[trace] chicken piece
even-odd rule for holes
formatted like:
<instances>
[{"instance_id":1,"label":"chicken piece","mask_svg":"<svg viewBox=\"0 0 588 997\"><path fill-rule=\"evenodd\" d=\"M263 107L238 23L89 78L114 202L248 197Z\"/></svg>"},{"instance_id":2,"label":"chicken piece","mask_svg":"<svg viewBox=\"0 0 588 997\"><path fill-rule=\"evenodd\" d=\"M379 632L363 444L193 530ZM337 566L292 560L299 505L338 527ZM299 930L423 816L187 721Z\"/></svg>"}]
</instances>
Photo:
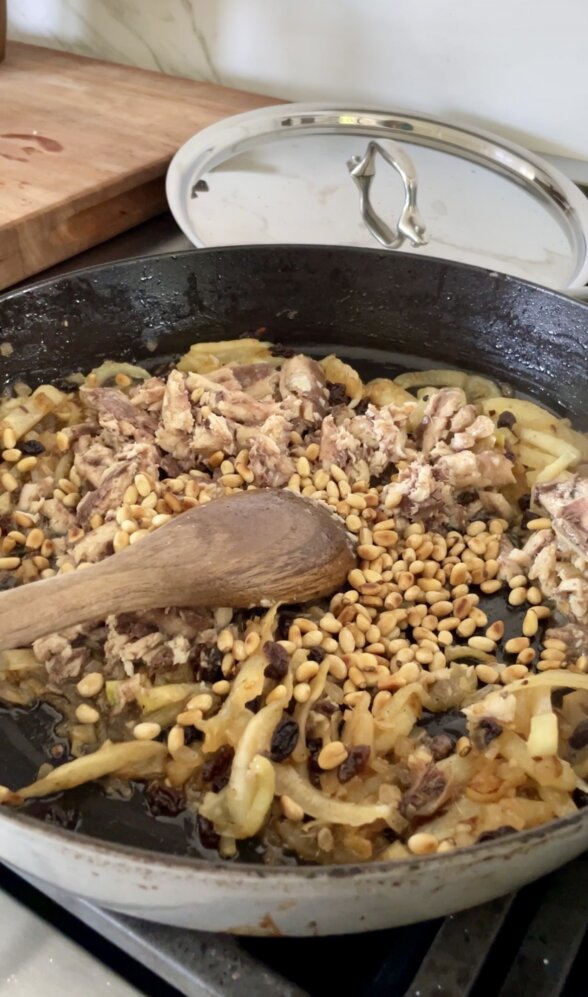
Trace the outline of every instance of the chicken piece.
<instances>
[{"instance_id":1,"label":"chicken piece","mask_svg":"<svg viewBox=\"0 0 588 997\"><path fill-rule=\"evenodd\" d=\"M498 488L516 483L511 462L502 454L487 450L476 455L470 451L461 452L442 456L436 463L436 468L441 476L454 488L461 490L473 488Z\"/></svg>"},{"instance_id":2,"label":"chicken piece","mask_svg":"<svg viewBox=\"0 0 588 997\"><path fill-rule=\"evenodd\" d=\"M64 536L72 529L76 526L76 517L73 511L67 508L59 498L50 498L44 500L40 508L40 512L48 521L48 533L60 536Z\"/></svg>"},{"instance_id":3,"label":"chicken piece","mask_svg":"<svg viewBox=\"0 0 588 997\"><path fill-rule=\"evenodd\" d=\"M80 392L80 398L88 408L97 413L98 421L104 432L106 444L116 447L130 439L139 442L153 441L156 424L154 418L132 404L122 391L112 388L91 388L81 387Z\"/></svg>"},{"instance_id":4,"label":"chicken piece","mask_svg":"<svg viewBox=\"0 0 588 997\"><path fill-rule=\"evenodd\" d=\"M364 415L345 416L337 423L332 415L327 416L322 422L319 455L323 466L327 471L333 463L345 471L351 481L368 480L370 476L380 476L391 463L406 459L410 453L407 449L407 437L406 422L411 411L410 407L386 406L379 409L369 404Z\"/></svg>"},{"instance_id":5,"label":"chicken piece","mask_svg":"<svg viewBox=\"0 0 588 997\"><path fill-rule=\"evenodd\" d=\"M88 533L74 545L72 552L74 563L95 563L112 554L114 537L119 527L116 520L110 520Z\"/></svg>"},{"instance_id":6,"label":"chicken piece","mask_svg":"<svg viewBox=\"0 0 588 997\"><path fill-rule=\"evenodd\" d=\"M82 525L86 524L93 513L105 514L110 510L115 510L121 505L125 491L133 483L135 475L142 472L148 475L155 481L158 477L157 452L154 446L144 443L136 443L123 446L119 452L115 462L103 476L98 487L84 495L77 507L77 518Z\"/></svg>"},{"instance_id":7,"label":"chicken piece","mask_svg":"<svg viewBox=\"0 0 588 997\"><path fill-rule=\"evenodd\" d=\"M571 548L583 557L588 557L588 480L577 475L568 480L552 482L535 486L533 493L533 499L542 505L553 518L553 527L560 542L566 547Z\"/></svg>"},{"instance_id":8,"label":"chicken piece","mask_svg":"<svg viewBox=\"0 0 588 997\"><path fill-rule=\"evenodd\" d=\"M465 408L467 404L466 396L460 388L444 388L434 394L429 400L426 406L421 424L422 436L422 450L424 454L430 454L438 444L446 440L453 418L460 410ZM472 414L475 418L475 408Z\"/></svg>"},{"instance_id":9,"label":"chicken piece","mask_svg":"<svg viewBox=\"0 0 588 997\"><path fill-rule=\"evenodd\" d=\"M584 577L572 576L563 578L554 590L554 597L558 608L579 623L584 624L588 623L588 580Z\"/></svg>"},{"instance_id":10,"label":"chicken piece","mask_svg":"<svg viewBox=\"0 0 588 997\"><path fill-rule=\"evenodd\" d=\"M480 415L475 418L473 422L460 432L456 432L451 438L449 445L451 450L455 452L472 449L478 441L483 439L488 441L489 443L494 441L494 424L492 420L486 416Z\"/></svg>"},{"instance_id":11,"label":"chicken piece","mask_svg":"<svg viewBox=\"0 0 588 997\"><path fill-rule=\"evenodd\" d=\"M58 689L66 682L78 678L83 666L89 658L89 648L72 646L72 641L85 631L83 627L74 627L60 634L55 633L39 639L33 643L33 652L37 660L45 665L47 671L49 688Z\"/></svg>"},{"instance_id":12,"label":"chicken piece","mask_svg":"<svg viewBox=\"0 0 588 997\"><path fill-rule=\"evenodd\" d=\"M233 455L237 452L235 432L235 428L226 418L212 413L205 417L198 415L192 436L192 445L195 455L205 459L218 451L222 451L228 455Z\"/></svg>"},{"instance_id":13,"label":"chicken piece","mask_svg":"<svg viewBox=\"0 0 588 997\"><path fill-rule=\"evenodd\" d=\"M408 406L400 407L392 404L378 408L369 404L364 415L355 416L348 421L351 434L363 444L363 459L367 462L370 476L379 476L392 463L406 459L409 455L407 448L407 433L406 424L412 409Z\"/></svg>"},{"instance_id":14,"label":"chicken piece","mask_svg":"<svg viewBox=\"0 0 588 997\"><path fill-rule=\"evenodd\" d=\"M515 510L511 504L501 493L492 491L480 491L479 496L479 500L484 510L494 516L505 519L508 523L514 518Z\"/></svg>"},{"instance_id":15,"label":"chicken piece","mask_svg":"<svg viewBox=\"0 0 588 997\"><path fill-rule=\"evenodd\" d=\"M420 759L416 759L414 763L408 765L412 782L411 786L403 795L398 806L399 813L405 818L410 821L417 817L422 818L431 816L439 810L447 803L449 794L449 786L446 778L442 771L434 764L424 762Z\"/></svg>"},{"instance_id":16,"label":"chicken piece","mask_svg":"<svg viewBox=\"0 0 588 997\"><path fill-rule=\"evenodd\" d=\"M295 470L294 462L288 454L288 446L292 425L281 415L276 413L270 416L263 424L259 432L254 436L249 449L249 466L255 476L255 482L260 487L278 488L286 484Z\"/></svg>"},{"instance_id":17,"label":"chicken piece","mask_svg":"<svg viewBox=\"0 0 588 997\"><path fill-rule=\"evenodd\" d=\"M177 370L173 370L168 377L163 398L161 413L161 421L155 435L156 442L165 451L172 454L175 458L180 460L184 459L189 455L192 444L192 434L195 423L186 382L186 376Z\"/></svg>"},{"instance_id":18,"label":"chicken piece","mask_svg":"<svg viewBox=\"0 0 588 997\"><path fill-rule=\"evenodd\" d=\"M182 636L191 641L213 625L213 618L212 613L204 609L200 610L170 608L145 611L134 615L151 627L155 627L168 637Z\"/></svg>"},{"instance_id":19,"label":"chicken piece","mask_svg":"<svg viewBox=\"0 0 588 997\"><path fill-rule=\"evenodd\" d=\"M545 530L540 532L546 535L543 539L542 546L529 549L530 545L529 540L523 548L523 553L531 562L527 572L530 581L537 581L542 591L547 597L551 597L555 592L558 578L557 571L557 547L551 531Z\"/></svg>"},{"instance_id":20,"label":"chicken piece","mask_svg":"<svg viewBox=\"0 0 588 997\"><path fill-rule=\"evenodd\" d=\"M260 401L241 389L239 382L234 378L230 368L222 368L209 375L204 375L192 373L187 376L187 386L192 395L192 400L197 399L197 403L204 411L205 416L210 411L236 423L247 425L261 425L277 408L277 403L272 400Z\"/></svg>"},{"instance_id":21,"label":"chicken piece","mask_svg":"<svg viewBox=\"0 0 588 997\"><path fill-rule=\"evenodd\" d=\"M436 467L419 458L410 463L408 467L400 472L398 479L383 489L382 498L385 508L396 509L410 521L419 520L426 524L428 528L442 528L449 524L456 528L461 528L465 520L465 509L457 501L453 491L446 481L442 480Z\"/></svg>"},{"instance_id":22,"label":"chicken piece","mask_svg":"<svg viewBox=\"0 0 588 997\"><path fill-rule=\"evenodd\" d=\"M352 481L363 479L367 480L369 473L366 461L361 458L362 445L360 440L351 433L350 428L351 418L344 419L341 424L337 425L332 415L328 415L323 420L320 435L320 449L319 458L324 469L329 469L333 463L346 472Z\"/></svg>"},{"instance_id":23,"label":"chicken piece","mask_svg":"<svg viewBox=\"0 0 588 997\"><path fill-rule=\"evenodd\" d=\"M238 365L231 367L232 374L238 383L241 389L254 398L259 400L273 397L278 384L279 376L277 370L270 363L253 363L255 364Z\"/></svg>"},{"instance_id":24,"label":"chicken piece","mask_svg":"<svg viewBox=\"0 0 588 997\"><path fill-rule=\"evenodd\" d=\"M329 394L326 382L326 375L318 362L306 356L297 355L285 360L280 371L279 386L279 392L282 399L285 403L284 410L287 417L297 417L304 423L310 426L317 425L326 413L328 404ZM291 404L298 401L298 405Z\"/></svg>"},{"instance_id":25,"label":"chicken piece","mask_svg":"<svg viewBox=\"0 0 588 997\"><path fill-rule=\"evenodd\" d=\"M510 581L515 575L528 574L532 578L541 578L541 584L547 584L552 592L555 581L553 574L555 567L555 556L556 552L553 534L551 530L541 530L533 533L522 548L515 548L510 539L505 536L501 536L498 558L499 569L498 574L499 579ZM539 563L533 568L533 564L539 557ZM545 555L541 558L543 551Z\"/></svg>"},{"instance_id":26,"label":"chicken piece","mask_svg":"<svg viewBox=\"0 0 588 997\"><path fill-rule=\"evenodd\" d=\"M157 412L161 410L166 386L166 384L161 378L153 377L140 382L138 386L132 390L129 396L132 405L136 407L150 412L154 411Z\"/></svg>"},{"instance_id":27,"label":"chicken piece","mask_svg":"<svg viewBox=\"0 0 588 997\"><path fill-rule=\"evenodd\" d=\"M82 481L88 483L93 489L98 487L105 473L112 465L115 458L114 451L99 441L92 442L92 437L83 434L74 445L74 466Z\"/></svg>"},{"instance_id":28,"label":"chicken piece","mask_svg":"<svg viewBox=\"0 0 588 997\"><path fill-rule=\"evenodd\" d=\"M588 656L588 625L582 625L578 623L569 623L561 627L551 628L546 631L545 638L550 639L556 639L564 642L567 646L567 656L569 661L574 661L581 656Z\"/></svg>"}]
</instances>

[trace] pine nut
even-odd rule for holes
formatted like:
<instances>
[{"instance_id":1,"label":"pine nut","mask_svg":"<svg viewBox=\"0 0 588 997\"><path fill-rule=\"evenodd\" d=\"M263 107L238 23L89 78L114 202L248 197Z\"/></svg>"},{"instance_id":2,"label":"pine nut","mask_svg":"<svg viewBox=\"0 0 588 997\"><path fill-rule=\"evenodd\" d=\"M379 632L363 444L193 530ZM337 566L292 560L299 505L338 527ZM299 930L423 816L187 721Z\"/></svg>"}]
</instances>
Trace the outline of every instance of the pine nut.
<instances>
[{"instance_id":1,"label":"pine nut","mask_svg":"<svg viewBox=\"0 0 588 997\"><path fill-rule=\"evenodd\" d=\"M211 695L207 693L202 693L196 695L190 699L186 705L186 709L189 711L196 710L200 710L204 713L208 711L213 705L213 700Z\"/></svg>"},{"instance_id":2,"label":"pine nut","mask_svg":"<svg viewBox=\"0 0 588 997\"><path fill-rule=\"evenodd\" d=\"M500 590L503 584L501 580L495 579L487 580L480 583L480 587L481 591L485 594L493 594Z\"/></svg>"},{"instance_id":3,"label":"pine nut","mask_svg":"<svg viewBox=\"0 0 588 997\"><path fill-rule=\"evenodd\" d=\"M171 729L168 735L167 742L167 746L169 753L173 756L182 748L184 747L185 741L185 733L183 728L176 723Z\"/></svg>"},{"instance_id":4,"label":"pine nut","mask_svg":"<svg viewBox=\"0 0 588 997\"><path fill-rule=\"evenodd\" d=\"M513 587L508 597L508 601L511 606L520 606L526 601L527 595L527 589L522 586Z\"/></svg>"},{"instance_id":5,"label":"pine nut","mask_svg":"<svg viewBox=\"0 0 588 997\"><path fill-rule=\"evenodd\" d=\"M299 703L303 703L307 702L311 694L311 686L306 682L301 682L294 687L293 694L293 698Z\"/></svg>"},{"instance_id":6,"label":"pine nut","mask_svg":"<svg viewBox=\"0 0 588 997\"><path fill-rule=\"evenodd\" d=\"M527 601L534 606L540 606L543 598L541 591L537 586L531 586L527 592Z\"/></svg>"},{"instance_id":7,"label":"pine nut","mask_svg":"<svg viewBox=\"0 0 588 997\"><path fill-rule=\"evenodd\" d=\"M304 811L301 806L286 795L282 795L280 798L280 805L283 813L286 818L294 822L301 822L304 818Z\"/></svg>"},{"instance_id":8,"label":"pine nut","mask_svg":"<svg viewBox=\"0 0 588 997\"><path fill-rule=\"evenodd\" d=\"M16 468L19 472L23 473L27 473L32 470L37 466L38 460L36 456L32 455L23 458L16 464Z\"/></svg>"},{"instance_id":9,"label":"pine nut","mask_svg":"<svg viewBox=\"0 0 588 997\"><path fill-rule=\"evenodd\" d=\"M437 851L438 847L438 840L435 835L423 832L419 832L410 836L407 842L407 846L410 852L416 855L422 855L431 854Z\"/></svg>"},{"instance_id":10,"label":"pine nut","mask_svg":"<svg viewBox=\"0 0 588 997\"><path fill-rule=\"evenodd\" d=\"M508 584L511 589L522 587L526 587L527 582L527 578L524 574L520 574L515 576L508 580Z\"/></svg>"},{"instance_id":11,"label":"pine nut","mask_svg":"<svg viewBox=\"0 0 588 997\"><path fill-rule=\"evenodd\" d=\"M0 570L13 570L19 567L21 561L20 557L0 557Z\"/></svg>"},{"instance_id":12,"label":"pine nut","mask_svg":"<svg viewBox=\"0 0 588 997\"><path fill-rule=\"evenodd\" d=\"M505 643L504 648L506 653L511 654L517 654L529 647L529 639L525 635L520 637L512 638Z\"/></svg>"},{"instance_id":13,"label":"pine nut","mask_svg":"<svg viewBox=\"0 0 588 997\"><path fill-rule=\"evenodd\" d=\"M153 740L158 737L161 732L161 728L159 724L154 722L142 722L135 725L133 729L133 736L138 740Z\"/></svg>"},{"instance_id":14,"label":"pine nut","mask_svg":"<svg viewBox=\"0 0 588 997\"><path fill-rule=\"evenodd\" d=\"M500 678L504 685L523 678L528 674L528 667L522 664L514 664L508 666L501 671Z\"/></svg>"},{"instance_id":15,"label":"pine nut","mask_svg":"<svg viewBox=\"0 0 588 997\"><path fill-rule=\"evenodd\" d=\"M504 635L505 626L503 621L497 620L488 627L486 631L486 637L494 641L500 641Z\"/></svg>"},{"instance_id":16,"label":"pine nut","mask_svg":"<svg viewBox=\"0 0 588 997\"><path fill-rule=\"evenodd\" d=\"M86 704L81 704L76 708L75 715L79 723L84 724L92 724L97 723L100 719L100 714L96 709Z\"/></svg>"},{"instance_id":17,"label":"pine nut","mask_svg":"<svg viewBox=\"0 0 588 997\"><path fill-rule=\"evenodd\" d=\"M11 427L6 427L3 431L2 438L3 448L8 449L13 449L16 444L16 436L14 432Z\"/></svg>"},{"instance_id":18,"label":"pine nut","mask_svg":"<svg viewBox=\"0 0 588 997\"><path fill-rule=\"evenodd\" d=\"M531 520L526 524L529 531L534 531L548 529L552 529L552 523L551 519L545 517L542 517Z\"/></svg>"},{"instance_id":19,"label":"pine nut","mask_svg":"<svg viewBox=\"0 0 588 997\"><path fill-rule=\"evenodd\" d=\"M523 634L527 637L532 637L537 633L539 626L539 622L536 614L532 609L528 609L525 615L522 626Z\"/></svg>"},{"instance_id":20,"label":"pine nut","mask_svg":"<svg viewBox=\"0 0 588 997\"><path fill-rule=\"evenodd\" d=\"M338 636L338 642L344 654L351 654L355 649L355 640L351 631L345 626L340 632Z\"/></svg>"},{"instance_id":21,"label":"pine nut","mask_svg":"<svg viewBox=\"0 0 588 997\"><path fill-rule=\"evenodd\" d=\"M4 472L0 478L0 482L6 491L12 492L18 489L18 483L14 476L9 472Z\"/></svg>"},{"instance_id":22,"label":"pine nut","mask_svg":"<svg viewBox=\"0 0 588 997\"><path fill-rule=\"evenodd\" d=\"M333 741L323 747L319 753L317 760L319 767L327 771L332 770L338 767L342 762L346 760L348 753L347 749L341 741Z\"/></svg>"},{"instance_id":23,"label":"pine nut","mask_svg":"<svg viewBox=\"0 0 588 997\"><path fill-rule=\"evenodd\" d=\"M495 641L483 636L472 636L468 641L468 645L473 648L485 652L490 653L496 650L496 643Z\"/></svg>"},{"instance_id":24,"label":"pine nut","mask_svg":"<svg viewBox=\"0 0 588 997\"><path fill-rule=\"evenodd\" d=\"M104 678L101 672L91 672L86 675L78 682L76 687L79 695L85 698L93 698L99 694L104 686Z\"/></svg>"},{"instance_id":25,"label":"pine nut","mask_svg":"<svg viewBox=\"0 0 588 997\"><path fill-rule=\"evenodd\" d=\"M480 681L486 684L495 684L499 678L499 672L491 666L486 664L478 664L475 669L476 675Z\"/></svg>"},{"instance_id":26,"label":"pine nut","mask_svg":"<svg viewBox=\"0 0 588 997\"><path fill-rule=\"evenodd\" d=\"M223 679L218 681L213 684L211 688L213 693L219 696L226 696L230 691L231 687L228 681Z\"/></svg>"},{"instance_id":27,"label":"pine nut","mask_svg":"<svg viewBox=\"0 0 588 997\"><path fill-rule=\"evenodd\" d=\"M469 618L466 618L460 622L457 628L457 632L459 636L466 638L471 637L474 633L476 628L476 624L474 620Z\"/></svg>"}]
</instances>

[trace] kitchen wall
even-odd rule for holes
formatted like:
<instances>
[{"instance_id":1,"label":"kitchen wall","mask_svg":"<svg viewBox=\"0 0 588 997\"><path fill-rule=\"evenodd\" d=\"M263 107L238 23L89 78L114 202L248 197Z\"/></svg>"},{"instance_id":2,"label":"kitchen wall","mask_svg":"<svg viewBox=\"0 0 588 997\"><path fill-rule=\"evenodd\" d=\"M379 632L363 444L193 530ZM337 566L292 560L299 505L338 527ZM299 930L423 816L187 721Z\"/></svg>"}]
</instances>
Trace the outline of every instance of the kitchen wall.
<instances>
[{"instance_id":1,"label":"kitchen wall","mask_svg":"<svg viewBox=\"0 0 588 997\"><path fill-rule=\"evenodd\" d=\"M588 36L588 0L247 0L9 0L9 37L160 71L214 81L290 99L352 100L434 113L499 131L538 150L588 160L588 74L585 49Z\"/></svg>"}]
</instances>

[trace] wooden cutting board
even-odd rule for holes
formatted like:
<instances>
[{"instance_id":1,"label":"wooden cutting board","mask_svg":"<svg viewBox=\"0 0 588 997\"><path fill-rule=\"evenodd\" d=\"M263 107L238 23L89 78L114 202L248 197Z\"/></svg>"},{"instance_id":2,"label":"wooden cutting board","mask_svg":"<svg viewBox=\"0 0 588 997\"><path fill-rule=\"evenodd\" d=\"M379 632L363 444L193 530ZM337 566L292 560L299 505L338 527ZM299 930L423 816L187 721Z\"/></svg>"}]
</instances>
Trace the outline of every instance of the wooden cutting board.
<instances>
[{"instance_id":1,"label":"wooden cutting board","mask_svg":"<svg viewBox=\"0 0 588 997\"><path fill-rule=\"evenodd\" d=\"M276 102L271 98L17 43L8 43L5 62L0 63L0 290L99 243L165 210L164 180L166 168L174 152L192 134L226 116Z\"/></svg>"}]
</instances>

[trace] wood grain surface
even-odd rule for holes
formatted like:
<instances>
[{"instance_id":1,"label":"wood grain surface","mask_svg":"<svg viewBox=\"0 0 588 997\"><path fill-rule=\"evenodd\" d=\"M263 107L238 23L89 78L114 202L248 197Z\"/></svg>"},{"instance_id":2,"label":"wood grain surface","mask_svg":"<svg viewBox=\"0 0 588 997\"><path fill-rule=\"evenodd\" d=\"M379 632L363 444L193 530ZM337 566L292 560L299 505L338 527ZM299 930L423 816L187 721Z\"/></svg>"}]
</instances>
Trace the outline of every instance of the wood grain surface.
<instances>
[{"instance_id":1,"label":"wood grain surface","mask_svg":"<svg viewBox=\"0 0 588 997\"><path fill-rule=\"evenodd\" d=\"M179 146L191 135L226 116L275 102L271 98L19 43L8 43L4 62L0 63L0 290L99 243L165 210L164 177L169 161Z\"/></svg>"}]
</instances>

